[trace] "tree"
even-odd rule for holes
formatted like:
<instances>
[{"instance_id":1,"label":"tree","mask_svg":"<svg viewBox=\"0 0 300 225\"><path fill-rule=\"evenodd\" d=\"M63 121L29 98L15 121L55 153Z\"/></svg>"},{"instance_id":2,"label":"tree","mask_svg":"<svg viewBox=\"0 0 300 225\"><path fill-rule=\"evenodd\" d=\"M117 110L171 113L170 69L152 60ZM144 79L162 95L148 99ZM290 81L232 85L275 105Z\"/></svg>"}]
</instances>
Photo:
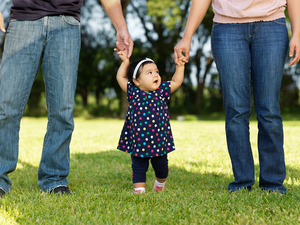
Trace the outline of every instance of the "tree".
<instances>
[{"instance_id":1,"label":"tree","mask_svg":"<svg viewBox=\"0 0 300 225\"><path fill-rule=\"evenodd\" d=\"M164 1L154 0L148 0L146 3L142 1L131 1L132 10L131 13L135 13L140 20L144 30L144 34L147 40L144 44L147 54L153 57L159 68L163 79L169 79L175 70L175 66L173 58L173 49L184 30L188 14L191 1L189 0L168 0ZM189 101L191 101L195 104L192 105L194 113L198 113L203 96L203 92L207 78L213 63L213 59L211 55L203 54L203 47L209 39L211 31L213 13L210 7L201 25L194 34L192 42L192 50L190 56L190 63L186 65L185 81L181 88L185 90L182 97L187 99L183 103L182 108L186 104L190 105ZM178 102L177 95L171 100ZM196 83L192 82L194 74L196 77ZM194 73L192 73L194 66L196 69ZM196 93L193 86L196 85Z\"/></svg>"}]
</instances>

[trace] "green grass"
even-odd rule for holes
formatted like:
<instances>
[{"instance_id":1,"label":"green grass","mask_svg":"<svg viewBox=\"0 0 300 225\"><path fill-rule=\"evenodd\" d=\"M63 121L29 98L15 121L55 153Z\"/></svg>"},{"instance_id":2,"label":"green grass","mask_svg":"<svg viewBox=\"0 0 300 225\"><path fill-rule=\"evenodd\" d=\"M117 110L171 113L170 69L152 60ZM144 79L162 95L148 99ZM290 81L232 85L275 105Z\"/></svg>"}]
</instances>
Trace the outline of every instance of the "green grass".
<instances>
[{"instance_id":1,"label":"green grass","mask_svg":"<svg viewBox=\"0 0 300 225\"><path fill-rule=\"evenodd\" d=\"M46 130L47 119L24 118L21 125L20 138L20 152L17 170L9 175L14 184L11 190L0 202L0 224L300 224L300 156L299 152L300 140L300 121L284 121L287 176L285 183L287 194L283 197L277 194L269 194L260 190L258 186L259 169L257 151L257 125L256 121L251 121L251 138L256 168L256 182L251 193L240 192L233 194L227 193L227 184L233 180L230 160L228 155L224 130L224 121L171 121L173 133L175 139L176 151L169 154L169 166L170 172L165 191L160 193L151 191L155 176L151 167L147 174L146 194L132 194L131 167L130 155L116 150L119 136L123 125L123 121L110 119L97 119L87 120L79 118L75 118L75 127L71 147L71 165L69 179L69 186L74 194L70 196L57 196L41 193L37 184L37 174L44 134Z\"/></svg>"}]
</instances>

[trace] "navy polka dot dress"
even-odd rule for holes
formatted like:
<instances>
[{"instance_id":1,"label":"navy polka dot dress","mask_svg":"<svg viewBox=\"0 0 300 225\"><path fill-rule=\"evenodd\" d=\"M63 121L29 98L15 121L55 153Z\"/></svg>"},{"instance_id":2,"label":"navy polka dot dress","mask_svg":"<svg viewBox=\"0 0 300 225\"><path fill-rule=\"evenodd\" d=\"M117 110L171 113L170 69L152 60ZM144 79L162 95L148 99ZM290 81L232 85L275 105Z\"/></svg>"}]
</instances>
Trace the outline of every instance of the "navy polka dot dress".
<instances>
[{"instance_id":1,"label":"navy polka dot dress","mask_svg":"<svg viewBox=\"0 0 300 225\"><path fill-rule=\"evenodd\" d=\"M166 103L170 98L170 81L162 83L160 87L156 91L148 92L142 91L128 82L127 87L127 98L129 102L129 105L125 120L124 126L120 138L119 143L117 148L122 151L132 154L137 157L156 157L165 155L176 149L175 148L169 120L168 108Z\"/></svg>"}]
</instances>

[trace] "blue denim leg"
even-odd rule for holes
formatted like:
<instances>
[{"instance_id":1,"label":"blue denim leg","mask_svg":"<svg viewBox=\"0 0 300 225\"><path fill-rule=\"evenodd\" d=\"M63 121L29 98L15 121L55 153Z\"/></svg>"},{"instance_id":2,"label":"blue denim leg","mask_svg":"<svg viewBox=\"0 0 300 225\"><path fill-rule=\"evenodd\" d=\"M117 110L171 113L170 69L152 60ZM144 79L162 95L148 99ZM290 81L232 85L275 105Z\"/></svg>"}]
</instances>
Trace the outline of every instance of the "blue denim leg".
<instances>
[{"instance_id":1,"label":"blue denim leg","mask_svg":"<svg viewBox=\"0 0 300 225\"><path fill-rule=\"evenodd\" d=\"M80 23L74 18L70 16L60 16L58 17L44 17L44 27L47 27L46 36L45 47L42 66L45 84L46 99L48 111L48 119L47 132L44 139L44 147L38 173L38 184L42 190L50 190L60 185L65 186L69 185L67 177L69 173L70 155L70 151L69 147L74 126L73 117L74 99L76 87L78 66L80 46Z\"/></svg>"},{"instance_id":2,"label":"blue denim leg","mask_svg":"<svg viewBox=\"0 0 300 225\"><path fill-rule=\"evenodd\" d=\"M282 138L283 134L278 99L283 69L283 63L287 52L286 45L286 37L277 39L269 37L278 35L276 30L279 26L278 21L274 22L243 23L241 24L214 24L212 35L212 50L219 73L223 94L224 106L226 114L226 133L228 149L232 164L235 181L229 184L228 189L234 191L241 188L245 188L249 190L254 183L254 165L251 147L249 137L249 119L251 111L251 81L252 79L255 107L259 125L259 141L258 148L260 157L261 177L269 177L268 181L269 185L262 186L262 180L260 180L260 186L270 190L274 190L278 189L282 192L286 192L282 183L285 176L285 170ZM284 45L285 51L281 50L279 64L277 60L276 64L271 72L266 72L265 65L274 64L271 55L276 54L278 45ZM270 160L274 160L276 159L277 166L282 168L273 171L267 175L265 171L270 169ZM275 157L266 161L268 150ZM276 132L270 130L272 125L276 126ZM270 91L272 96L276 96L266 103L266 99L270 99ZM265 26L270 26L269 30L265 30ZM275 52L270 54L270 49ZM257 28L261 26L261 30ZM275 145L277 149L273 149ZM272 73L276 70L275 74ZM275 181L275 183L269 183Z\"/></svg>"},{"instance_id":3,"label":"blue denim leg","mask_svg":"<svg viewBox=\"0 0 300 225\"><path fill-rule=\"evenodd\" d=\"M40 59L43 56L43 72L46 89L47 106L49 111L47 133L45 136L42 157L39 169L39 187L44 190L49 190L57 186L69 184L67 178L69 171L69 145L73 128L73 116L74 96L76 84L79 53L80 49L80 27L79 22L72 17L68 16L59 16L57 17L45 17L39 20L33 21L11 21L7 31L0 73L0 187L7 192L10 190L12 184L8 176L9 173L15 170L18 157L18 148L20 121L28 99L32 85L37 73Z\"/></svg>"},{"instance_id":4,"label":"blue denim leg","mask_svg":"<svg viewBox=\"0 0 300 225\"><path fill-rule=\"evenodd\" d=\"M214 24L211 40L213 54L219 74L223 95L223 102L226 114L225 124L227 143L232 165L235 181L230 184L228 188L233 191L237 189L244 188L250 189L254 182L254 165L252 152L249 137L249 119L251 112L251 87L250 83L251 77L251 53L249 47L249 41L246 24Z\"/></svg>"},{"instance_id":5,"label":"blue denim leg","mask_svg":"<svg viewBox=\"0 0 300 225\"><path fill-rule=\"evenodd\" d=\"M283 182L286 176L286 172L284 156L283 141L283 132L282 119L280 113L280 105L279 96L284 65L287 54L288 46L289 42L285 19L283 18L275 21L260 23L256 23L256 31L252 38L251 46L252 58L252 73L253 89L254 105L257 117L259 133L258 134L258 142L260 169L260 173L259 186L263 189L274 191L278 190L284 194L287 189L283 186Z\"/></svg>"},{"instance_id":6,"label":"blue denim leg","mask_svg":"<svg viewBox=\"0 0 300 225\"><path fill-rule=\"evenodd\" d=\"M12 183L8 176L9 173L15 170L18 159L18 149L20 122L24 110L29 96L32 85L37 73L40 59L43 50L42 35L42 28L38 22L33 23L26 21L23 22L11 21L7 30L0 72L0 186L6 193L10 190Z\"/></svg>"}]
</instances>

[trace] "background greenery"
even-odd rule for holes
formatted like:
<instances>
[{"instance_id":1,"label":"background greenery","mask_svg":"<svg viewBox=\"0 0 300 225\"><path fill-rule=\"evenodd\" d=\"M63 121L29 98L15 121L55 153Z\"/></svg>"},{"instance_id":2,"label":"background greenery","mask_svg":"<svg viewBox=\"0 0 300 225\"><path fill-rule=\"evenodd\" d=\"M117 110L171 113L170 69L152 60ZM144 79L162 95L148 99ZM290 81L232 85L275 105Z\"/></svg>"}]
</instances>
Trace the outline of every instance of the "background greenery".
<instances>
[{"instance_id":1,"label":"background greenery","mask_svg":"<svg viewBox=\"0 0 300 225\"><path fill-rule=\"evenodd\" d=\"M300 119L291 116L284 118L285 144L287 175L284 183L287 188L287 194L283 197L277 194L264 192L259 189L258 184L259 169L257 151L257 125L256 121L251 121L250 126L251 142L255 159L256 183L250 193L240 192L231 195L226 191L228 183L233 181L231 165L226 146L223 120L199 120L171 121L172 128L175 140L176 150L169 154L169 163L170 171L165 191L158 193L151 190L154 180L154 173L151 167L147 174L146 194L132 194L131 167L130 155L116 149L120 133L124 122L118 119L91 119L75 118L76 126L72 140L71 149L71 168L69 178L69 186L74 195L69 196L58 196L41 193L37 185L37 174L44 134L46 130L47 118L23 118L21 126L20 139L20 155L17 170L9 176L14 183L10 193L0 200L0 224L300 224L300 169L299 162L300 158L298 148L300 141L296 134L300 132Z\"/></svg>"},{"instance_id":2,"label":"background greenery","mask_svg":"<svg viewBox=\"0 0 300 225\"><path fill-rule=\"evenodd\" d=\"M84 0L81 16L81 27L82 39L76 96L76 116L87 116L94 117L103 116L124 117L127 106L126 96L119 87L115 79L116 73L120 63L118 57L113 51L115 44L115 32L109 19L101 8L98 0ZM123 11L127 21L129 29L135 44L131 61L143 57L149 57L154 59L164 80L170 79L176 69L173 57L173 49L180 39L185 27L191 0L122 0ZM223 113L222 95L214 62L210 49L210 37L213 13L210 7L202 23L193 36L189 63L186 65L184 82L180 89L173 94L170 104L171 111L179 115L191 114L201 117L215 112ZM285 68L281 94L281 106L283 112L299 112L299 85L300 63L290 68ZM25 113L28 116L46 116L47 112L44 99L44 87L42 75L41 69L33 87ZM1 0L0 7L7 24L11 0ZM2 51L4 35L0 39L0 59ZM290 26L287 22L288 29L290 33Z\"/></svg>"},{"instance_id":3,"label":"background greenery","mask_svg":"<svg viewBox=\"0 0 300 225\"><path fill-rule=\"evenodd\" d=\"M147 191L146 195L132 195L130 156L115 149L124 121L117 119L103 119L103 117L121 117L125 115L126 99L116 83L115 75L120 62L113 52L115 41L115 33L109 20L96 0L84 0L82 11L82 44L76 96L75 117L75 129L71 146L70 188L74 194L70 196L55 196L41 193L37 185L37 174L47 119L43 118L26 117L22 119L20 138L20 155L17 170L10 175L14 185L10 193L0 200L0 224L296 224L300 223L299 153L297 147L300 143L298 136L300 129L298 76L300 72L299 64L291 68L285 68L281 94L281 103L284 119L285 143L287 174L285 182L288 191L285 197L261 191L258 186L259 169L257 151L257 122L251 120L251 142L255 159L256 181L252 192L231 194L227 192L227 186L233 179L230 161L227 151L224 129L224 119L220 87L211 52L208 48L213 15L210 8L201 26L194 35L190 61L186 66L184 83L181 88L172 95L170 105L171 119L180 118L185 121L171 121L177 150L169 155L170 173L165 192L157 193L152 191L154 176L152 168L148 172ZM135 44L132 60L145 56L153 58L157 63L164 79L170 79L174 71L173 48L181 37L191 0L122 0L122 4ZM24 115L37 117L48 115L45 103L43 78L41 69L32 90L32 92ZM11 0L0 0L0 10L4 15L7 24ZM0 59L2 53L4 36L0 36ZM251 118L255 119L254 112Z\"/></svg>"}]
</instances>

